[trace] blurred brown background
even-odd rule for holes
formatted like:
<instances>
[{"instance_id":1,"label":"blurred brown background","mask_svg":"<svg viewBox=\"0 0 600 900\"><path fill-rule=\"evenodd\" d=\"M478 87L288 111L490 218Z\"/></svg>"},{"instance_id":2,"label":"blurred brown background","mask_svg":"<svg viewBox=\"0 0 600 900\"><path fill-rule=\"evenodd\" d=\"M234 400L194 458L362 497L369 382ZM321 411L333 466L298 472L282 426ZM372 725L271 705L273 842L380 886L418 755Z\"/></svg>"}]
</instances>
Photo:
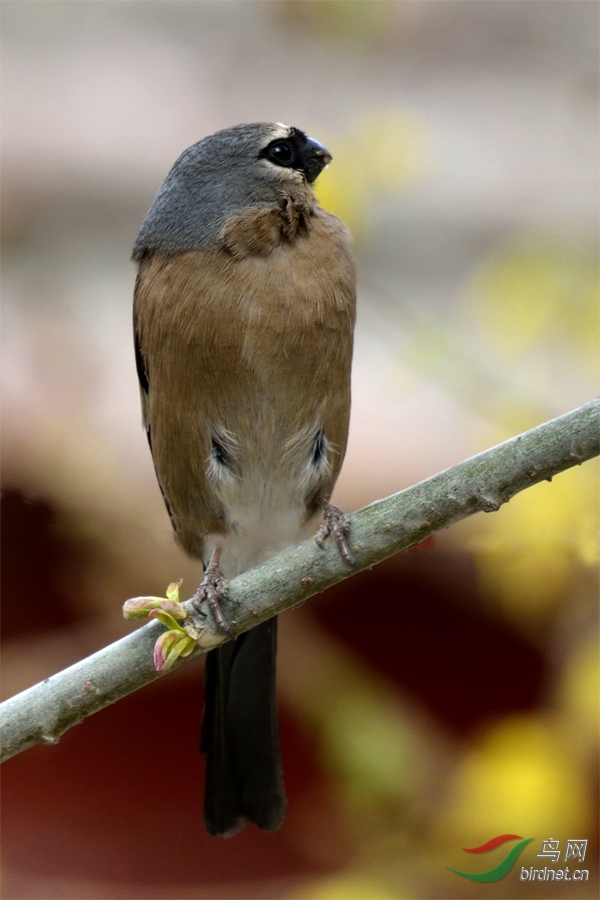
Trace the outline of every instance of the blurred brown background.
<instances>
[{"instance_id":1,"label":"blurred brown background","mask_svg":"<svg viewBox=\"0 0 600 900\"><path fill-rule=\"evenodd\" d=\"M127 633L120 606L128 596L160 593L179 576L191 594L202 573L175 548L140 423L130 324L134 269L128 258L137 229L169 167L185 147L220 128L243 121L274 120L297 125L329 146L335 160L317 186L323 205L342 216L354 232L360 283L350 445L335 500L350 510L409 485L519 432L588 401L597 391L598 123L598 5L584 0L336 2L292 0L192 2L12 2L2 2L3 137L3 391L4 697L17 692ZM524 493L495 515L474 518L281 617L280 683L283 751L291 807L283 829L273 836L249 829L229 842L206 837L201 826L202 760L195 750L202 705L201 664L196 663L100 713L66 734L57 748L33 748L3 766L4 898L307 898L313 900L478 897L597 897L597 467L593 462ZM546 864L535 857L544 839L587 839L588 884L522 884L518 869ZM462 852L506 831L534 839L506 879L476 885L446 870L482 871L500 862L510 844L479 858Z\"/></svg>"}]
</instances>

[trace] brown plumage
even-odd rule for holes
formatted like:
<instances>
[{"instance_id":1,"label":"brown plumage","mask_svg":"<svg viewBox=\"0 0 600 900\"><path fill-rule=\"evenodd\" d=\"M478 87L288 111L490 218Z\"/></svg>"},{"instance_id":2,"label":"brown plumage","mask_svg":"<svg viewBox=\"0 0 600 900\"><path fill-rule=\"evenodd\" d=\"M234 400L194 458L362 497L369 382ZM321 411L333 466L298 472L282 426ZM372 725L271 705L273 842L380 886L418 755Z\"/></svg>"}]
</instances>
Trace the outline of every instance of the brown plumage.
<instances>
[{"instance_id":1,"label":"brown plumage","mask_svg":"<svg viewBox=\"0 0 600 900\"><path fill-rule=\"evenodd\" d=\"M243 528L250 509L277 515L295 506L298 526L316 512L314 494L330 495L340 470L346 448L350 405L350 372L354 318L354 272L347 231L337 218L317 208L301 234L274 246L262 240L261 251L239 257L228 250L191 251L171 258L154 252L141 263L134 304L137 336L150 381L150 392L143 395L143 415L149 431L157 475L168 503L178 543L191 555L202 558L204 537ZM325 464L311 472L311 448L320 430L328 444ZM244 247L261 237L261 215L245 215ZM227 462L221 475L210 465L214 442L224 449ZM226 497L238 505L237 516L227 512ZM249 223L258 221L258 228L252 232Z\"/></svg>"},{"instance_id":2,"label":"brown plumage","mask_svg":"<svg viewBox=\"0 0 600 900\"><path fill-rule=\"evenodd\" d=\"M239 128L262 128L260 146L307 141L312 161L281 169L255 156L247 163L273 181L264 197L254 187L250 197L261 201L227 210L210 240L196 239L173 249L178 210L163 230L166 237L139 239L135 249L139 264L134 303L134 321L144 420L156 471L179 545L190 555L208 562L212 551L219 548L223 576L231 578L295 541L318 511L320 498L329 499L342 464L347 442L350 408L350 373L355 312L355 274L348 231L337 218L319 208L309 184L315 153L328 161L328 152L293 128L260 125ZM250 820L269 831L280 824L285 806L274 711L274 674L269 674L269 701L253 708L251 677L254 656L272 673L275 653L275 624L274 619L209 655L203 745L208 753L206 820L210 833L232 834ZM264 740L258 740L254 754L236 751L263 720ZM233 690L235 669L245 672L244 685ZM238 725L251 711L253 721L238 735Z\"/></svg>"}]
</instances>

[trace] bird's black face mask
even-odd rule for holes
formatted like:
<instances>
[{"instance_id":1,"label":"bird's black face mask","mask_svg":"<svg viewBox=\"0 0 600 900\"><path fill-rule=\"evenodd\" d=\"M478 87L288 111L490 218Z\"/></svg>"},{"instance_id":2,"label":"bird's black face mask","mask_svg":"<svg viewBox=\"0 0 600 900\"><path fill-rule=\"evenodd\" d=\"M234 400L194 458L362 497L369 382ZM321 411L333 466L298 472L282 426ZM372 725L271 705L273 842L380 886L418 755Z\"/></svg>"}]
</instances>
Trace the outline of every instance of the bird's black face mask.
<instances>
[{"instance_id":1,"label":"bird's black face mask","mask_svg":"<svg viewBox=\"0 0 600 900\"><path fill-rule=\"evenodd\" d=\"M274 140L259 154L259 158L264 158L276 165L301 171L309 184L313 183L321 172L332 161L332 156L324 146L298 129L293 129L287 138L278 138Z\"/></svg>"}]
</instances>

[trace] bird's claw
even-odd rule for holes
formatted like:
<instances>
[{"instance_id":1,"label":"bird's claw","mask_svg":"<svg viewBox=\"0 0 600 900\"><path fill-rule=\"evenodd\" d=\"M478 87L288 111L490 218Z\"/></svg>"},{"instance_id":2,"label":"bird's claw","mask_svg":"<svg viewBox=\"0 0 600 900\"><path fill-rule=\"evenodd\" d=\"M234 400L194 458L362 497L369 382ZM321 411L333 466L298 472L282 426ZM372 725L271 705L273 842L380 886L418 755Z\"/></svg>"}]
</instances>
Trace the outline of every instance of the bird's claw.
<instances>
[{"instance_id":1,"label":"bird's claw","mask_svg":"<svg viewBox=\"0 0 600 900\"><path fill-rule=\"evenodd\" d=\"M215 550L205 571L203 579L191 600L191 604L195 612L201 616L206 616L201 607L203 603L207 604L219 629L226 634L232 640L236 638L231 630L223 614L220 604L220 598L229 602L230 598L227 593L228 584L219 567L220 554Z\"/></svg>"},{"instance_id":2,"label":"bird's claw","mask_svg":"<svg viewBox=\"0 0 600 900\"><path fill-rule=\"evenodd\" d=\"M315 541L320 548L323 548L325 540L331 535L335 540L342 558L352 567L356 569L356 562L347 542L346 536L349 530L350 518L345 512L328 501L321 497L317 497L317 501L321 506L323 510L323 522L315 536Z\"/></svg>"}]
</instances>

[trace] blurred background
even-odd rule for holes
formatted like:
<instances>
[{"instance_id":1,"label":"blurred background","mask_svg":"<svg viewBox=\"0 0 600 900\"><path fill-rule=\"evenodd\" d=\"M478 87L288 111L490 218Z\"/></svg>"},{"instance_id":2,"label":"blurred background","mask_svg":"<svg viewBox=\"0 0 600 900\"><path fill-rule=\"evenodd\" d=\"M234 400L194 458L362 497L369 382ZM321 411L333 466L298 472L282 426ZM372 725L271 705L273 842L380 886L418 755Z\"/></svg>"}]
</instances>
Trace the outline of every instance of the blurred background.
<instances>
[{"instance_id":1,"label":"blurred background","mask_svg":"<svg viewBox=\"0 0 600 900\"><path fill-rule=\"evenodd\" d=\"M4 2L2 6L3 433L3 696L10 696L131 631L120 610L128 596L159 594L179 576L191 594L202 573L175 547L142 430L131 336L131 301L135 272L129 258L136 231L169 167L184 148L215 130L240 122L271 120L295 124L327 145L335 159L316 187L322 203L351 226L360 277L350 447L334 500L349 511L410 485L521 431L583 404L597 394L598 206L598 6L590 1L286 0ZM594 897L598 894L597 465L589 463L521 494L494 516L479 515L281 616L280 672L281 735L290 808L282 831L270 836L251 828L229 841L208 838L201 825L203 762L196 749L202 701L200 660L101 712L66 734L57 747L35 747L3 766L4 898L276 898L319 899ZM588 884L522 884L518 868L546 865L535 857L545 839L587 839ZM499 863L510 844L478 858L462 851L505 832L535 838L506 879L479 886L446 870L483 871Z\"/></svg>"}]
</instances>

